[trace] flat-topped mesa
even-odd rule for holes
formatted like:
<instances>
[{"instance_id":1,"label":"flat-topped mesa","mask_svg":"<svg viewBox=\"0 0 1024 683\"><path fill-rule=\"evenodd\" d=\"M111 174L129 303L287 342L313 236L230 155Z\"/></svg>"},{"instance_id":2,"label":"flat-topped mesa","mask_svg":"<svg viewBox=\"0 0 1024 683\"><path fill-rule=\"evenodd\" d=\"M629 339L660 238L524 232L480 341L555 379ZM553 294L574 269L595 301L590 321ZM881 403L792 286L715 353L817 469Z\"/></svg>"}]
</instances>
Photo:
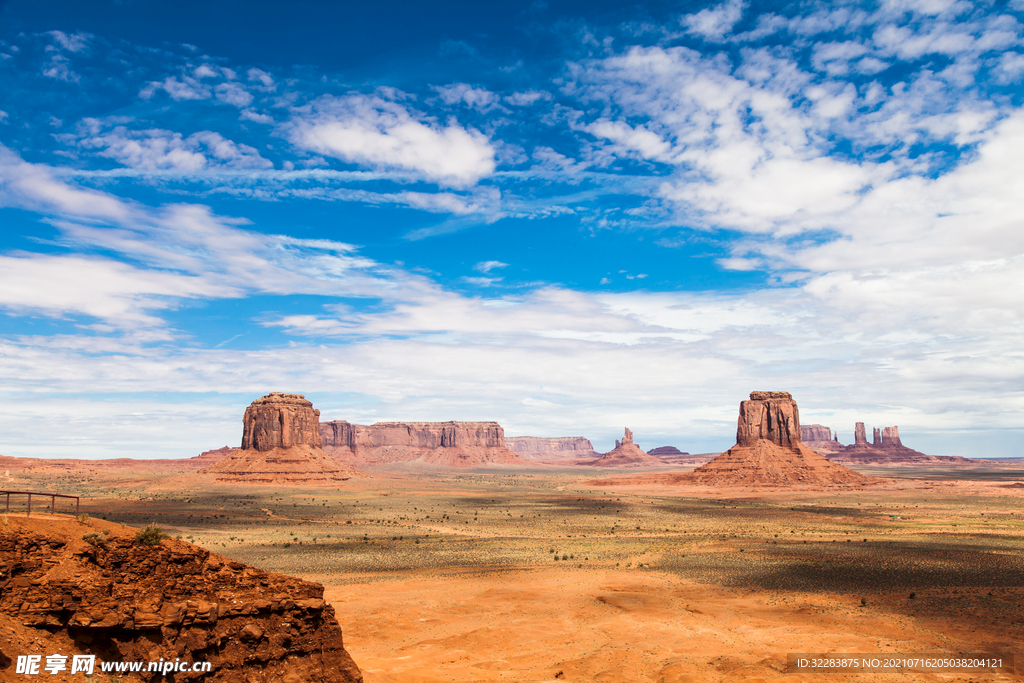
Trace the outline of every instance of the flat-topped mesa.
<instances>
[{"instance_id":1,"label":"flat-topped mesa","mask_svg":"<svg viewBox=\"0 0 1024 683\"><path fill-rule=\"evenodd\" d=\"M314 409L311 402L305 399L304 395L273 392L252 402L245 412L243 420L243 432L241 448L245 450L268 451L278 448L288 448L299 445L306 445L320 447L322 442L319 426L319 410Z\"/></svg>"},{"instance_id":2,"label":"flat-topped mesa","mask_svg":"<svg viewBox=\"0 0 1024 683\"><path fill-rule=\"evenodd\" d=\"M821 455L827 458L842 448L838 442L837 438L833 437L833 432L829 427L818 424L811 425L801 425L801 442L806 446L817 452Z\"/></svg>"},{"instance_id":3,"label":"flat-topped mesa","mask_svg":"<svg viewBox=\"0 0 1024 683\"><path fill-rule=\"evenodd\" d=\"M467 466L491 463L510 464L526 464L523 458L507 448L503 428L498 422L490 421L462 422L458 421L436 422L379 422L372 425L357 425L344 420L324 422L319 426L324 448L336 458L354 464L367 465L414 461L443 465Z\"/></svg>"},{"instance_id":4,"label":"flat-topped mesa","mask_svg":"<svg viewBox=\"0 0 1024 683\"><path fill-rule=\"evenodd\" d=\"M801 431L797 405L789 392L761 391L750 392L750 400L741 401L737 430L737 445L744 446L753 445L762 439L786 448L796 448L801 442Z\"/></svg>"},{"instance_id":5,"label":"flat-topped mesa","mask_svg":"<svg viewBox=\"0 0 1024 683\"><path fill-rule=\"evenodd\" d=\"M801 441L805 443L812 442L828 442L832 441L832 433L829 427L817 424L811 425L801 425Z\"/></svg>"},{"instance_id":6,"label":"flat-topped mesa","mask_svg":"<svg viewBox=\"0 0 1024 683\"><path fill-rule=\"evenodd\" d=\"M600 455L594 451L592 442L584 437L539 437L527 436L511 437L505 436L506 447L523 457L532 460L553 460L592 459Z\"/></svg>"}]
</instances>

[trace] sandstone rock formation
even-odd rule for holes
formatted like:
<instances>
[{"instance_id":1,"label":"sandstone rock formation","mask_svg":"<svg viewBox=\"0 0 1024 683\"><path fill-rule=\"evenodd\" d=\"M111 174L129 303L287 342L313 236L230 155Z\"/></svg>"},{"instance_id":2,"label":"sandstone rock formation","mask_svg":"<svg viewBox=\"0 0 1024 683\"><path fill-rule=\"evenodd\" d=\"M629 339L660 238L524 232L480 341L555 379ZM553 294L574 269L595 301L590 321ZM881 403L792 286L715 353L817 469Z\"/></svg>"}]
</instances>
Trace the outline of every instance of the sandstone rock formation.
<instances>
[{"instance_id":1,"label":"sandstone rock formation","mask_svg":"<svg viewBox=\"0 0 1024 683\"><path fill-rule=\"evenodd\" d=\"M322 440L319 422L319 413L303 395L274 392L254 401L244 413L242 447L201 470L199 474L212 474L217 481L250 484L307 484L328 485L346 480L357 474L355 470L327 454L321 447Z\"/></svg>"},{"instance_id":2,"label":"sandstone rock formation","mask_svg":"<svg viewBox=\"0 0 1024 683\"><path fill-rule=\"evenodd\" d=\"M552 461L582 459L591 460L601 455L594 450L591 440L582 437L568 437L546 438L529 436L505 437L506 447L529 460Z\"/></svg>"},{"instance_id":3,"label":"sandstone rock formation","mask_svg":"<svg viewBox=\"0 0 1024 683\"><path fill-rule=\"evenodd\" d=\"M325 451L344 462L359 465L377 465L400 462L415 462L449 466L473 466L491 464L526 465L528 461L506 447L504 429L496 422L380 422L369 426L354 424L341 420L320 424L320 431Z\"/></svg>"},{"instance_id":4,"label":"sandstone rock formation","mask_svg":"<svg viewBox=\"0 0 1024 683\"><path fill-rule=\"evenodd\" d=\"M764 392L756 391L750 393L750 400L741 402L737 434L737 446L751 446L762 439L783 447L793 447L801 442L798 408L789 392Z\"/></svg>"},{"instance_id":5,"label":"sandstone rock formation","mask_svg":"<svg viewBox=\"0 0 1024 683\"><path fill-rule=\"evenodd\" d=\"M855 444L844 445L838 441L838 432L834 433L831 440L822 439L830 430L820 425L800 426L804 445L834 462L863 466L891 467L906 466L971 467L990 468L1009 467L1009 463L997 461L972 459L954 456L931 456L903 446L897 426L874 428L872 442L867 441L865 424L859 421L855 426Z\"/></svg>"},{"instance_id":6,"label":"sandstone rock formation","mask_svg":"<svg viewBox=\"0 0 1024 683\"><path fill-rule=\"evenodd\" d=\"M737 426L737 443L731 449L689 474L679 477L681 482L720 486L802 486L862 485L869 482L868 478L841 465L829 461L802 444L798 406L788 392L752 392L748 401L741 401Z\"/></svg>"},{"instance_id":7,"label":"sandstone rock formation","mask_svg":"<svg viewBox=\"0 0 1024 683\"><path fill-rule=\"evenodd\" d=\"M621 441L617 440L615 449L588 463L592 466L605 467L631 467L662 466L666 463L658 457L649 455L633 442L633 434L629 428L625 428L624 436Z\"/></svg>"},{"instance_id":8,"label":"sandstone rock formation","mask_svg":"<svg viewBox=\"0 0 1024 683\"><path fill-rule=\"evenodd\" d=\"M863 422L856 422L855 425L855 445L867 445L865 425Z\"/></svg>"},{"instance_id":9,"label":"sandstone rock formation","mask_svg":"<svg viewBox=\"0 0 1024 683\"><path fill-rule=\"evenodd\" d=\"M322 445L319 424L320 411L313 409L312 404L302 395L274 392L256 400L246 409L243 419L244 425L241 448L245 450L269 451L278 448L288 448L294 445L308 445L318 447Z\"/></svg>"},{"instance_id":10,"label":"sandstone rock formation","mask_svg":"<svg viewBox=\"0 0 1024 683\"><path fill-rule=\"evenodd\" d=\"M831 428L818 424L812 425L801 425L801 440L805 445L814 442L832 442Z\"/></svg>"},{"instance_id":11,"label":"sandstone rock formation","mask_svg":"<svg viewBox=\"0 0 1024 683\"><path fill-rule=\"evenodd\" d=\"M831 459L831 455L843 449L843 446L837 441L837 435L833 436L831 429L826 426L815 424L813 425L801 425L801 440L804 445L818 453L818 454Z\"/></svg>"},{"instance_id":12,"label":"sandstone rock formation","mask_svg":"<svg viewBox=\"0 0 1024 683\"><path fill-rule=\"evenodd\" d=\"M165 539L152 546L135 541L136 530L93 519L83 526L72 521L12 519L0 531L0 631L5 637L0 648L9 667L0 676L13 672L12 655L61 653L70 657L77 654L96 656L94 674L101 678L99 661L165 661L210 662L209 673L177 672L166 680L235 683L242 681L314 681L320 683L359 683L363 676L345 649L333 608L323 600L324 586L240 564L183 541ZM148 673L141 680L164 680ZM86 680L79 673L64 680ZM91 533L92 543L82 538Z\"/></svg>"},{"instance_id":13,"label":"sandstone rock formation","mask_svg":"<svg viewBox=\"0 0 1024 683\"><path fill-rule=\"evenodd\" d=\"M893 426L889 427L886 427L881 430L881 438L882 446L903 446L899 436L898 426Z\"/></svg>"},{"instance_id":14,"label":"sandstone rock formation","mask_svg":"<svg viewBox=\"0 0 1024 683\"><path fill-rule=\"evenodd\" d=\"M871 443L867 443L864 423L858 421L855 432L855 444L833 448L828 457L837 462L863 466L894 467L902 466L983 467L1005 466L1005 463L971 459L954 456L931 456L904 446L900 438L898 426L879 428L873 428L873 438Z\"/></svg>"},{"instance_id":15,"label":"sandstone rock formation","mask_svg":"<svg viewBox=\"0 0 1024 683\"><path fill-rule=\"evenodd\" d=\"M200 453L200 455L190 459L190 464L196 464L200 468L212 464L237 451L239 448L226 445L218 449L213 449Z\"/></svg>"}]
</instances>

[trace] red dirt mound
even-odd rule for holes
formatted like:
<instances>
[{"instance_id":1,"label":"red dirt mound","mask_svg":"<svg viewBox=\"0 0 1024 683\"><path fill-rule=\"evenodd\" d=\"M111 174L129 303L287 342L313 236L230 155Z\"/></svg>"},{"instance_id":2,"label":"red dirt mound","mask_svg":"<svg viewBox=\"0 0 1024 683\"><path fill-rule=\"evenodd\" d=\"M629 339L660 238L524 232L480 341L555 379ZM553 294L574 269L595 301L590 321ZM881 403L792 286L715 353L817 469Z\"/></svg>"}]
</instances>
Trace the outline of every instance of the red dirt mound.
<instances>
[{"instance_id":1,"label":"red dirt mound","mask_svg":"<svg viewBox=\"0 0 1024 683\"><path fill-rule=\"evenodd\" d=\"M200 471L199 474L211 474L220 482L248 484L299 484L328 485L346 480L359 475L358 471L332 457L319 448L308 445L297 445L287 448L275 448L265 451L250 449L239 449Z\"/></svg>"}]
</instances>

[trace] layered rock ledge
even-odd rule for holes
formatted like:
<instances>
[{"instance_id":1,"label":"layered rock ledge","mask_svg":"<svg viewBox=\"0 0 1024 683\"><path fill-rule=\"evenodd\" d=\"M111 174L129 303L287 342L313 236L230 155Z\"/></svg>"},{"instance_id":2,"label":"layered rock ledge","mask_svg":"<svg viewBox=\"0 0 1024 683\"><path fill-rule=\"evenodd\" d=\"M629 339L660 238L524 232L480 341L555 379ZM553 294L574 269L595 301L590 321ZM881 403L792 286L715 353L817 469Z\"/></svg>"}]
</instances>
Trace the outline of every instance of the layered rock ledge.
<instances>
[{"instance_id":1,"label":"layered rock ledge","mask_svg":"<svg viewBox=\"0 0 1024 683\"><path fill-rule=\"evenodd\" d=\"M0 531L0 675L14 672L12 661L21 654L93 654L101 661L168 661L210 662L210 673L175 672L175 681L203 680L228 683L285 681L327 683L359 683L363 675L345 649L333 608L323 600L323 586L238 563L181 540L164 539L151 546L135 540L137 530L96 520L81 525L73 521L11 518ZM133 680L162 680L159 675L145 674ZM92 543L82 538L91 533Z\"/></svg>"}]
</instances>

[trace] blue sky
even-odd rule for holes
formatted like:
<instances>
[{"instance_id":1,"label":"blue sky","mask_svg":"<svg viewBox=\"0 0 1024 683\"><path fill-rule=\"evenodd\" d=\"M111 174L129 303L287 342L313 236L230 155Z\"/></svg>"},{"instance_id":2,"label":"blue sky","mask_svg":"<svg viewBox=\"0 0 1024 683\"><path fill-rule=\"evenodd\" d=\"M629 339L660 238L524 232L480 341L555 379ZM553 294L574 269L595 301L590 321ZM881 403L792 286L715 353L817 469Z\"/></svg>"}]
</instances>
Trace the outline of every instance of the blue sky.
<instances>
[{"instance_id":1,"label":"blue sky","mask_svg":"<svg viewBox=\"0 0 1024 683\"><path fill-rule=\"evenodd\" d=\"M900 427L905 443L930 453L1023 457L1024 312L1024 1L893 0L875 3L683 3L559 2L505 3L34 2L9 0L0 5L0 404L6 419L0 454L59 457L186 457L239 439L241 413L250 400L272 390L305 393L329 420L499 420L509 435L589 436L602 451L629 425L644 448L671 444L694 453L725 448L733 442L737 404L751 389L791 390L806 422L827 424L850 442L855 421Z\"/></svg>"}]
</instances>

